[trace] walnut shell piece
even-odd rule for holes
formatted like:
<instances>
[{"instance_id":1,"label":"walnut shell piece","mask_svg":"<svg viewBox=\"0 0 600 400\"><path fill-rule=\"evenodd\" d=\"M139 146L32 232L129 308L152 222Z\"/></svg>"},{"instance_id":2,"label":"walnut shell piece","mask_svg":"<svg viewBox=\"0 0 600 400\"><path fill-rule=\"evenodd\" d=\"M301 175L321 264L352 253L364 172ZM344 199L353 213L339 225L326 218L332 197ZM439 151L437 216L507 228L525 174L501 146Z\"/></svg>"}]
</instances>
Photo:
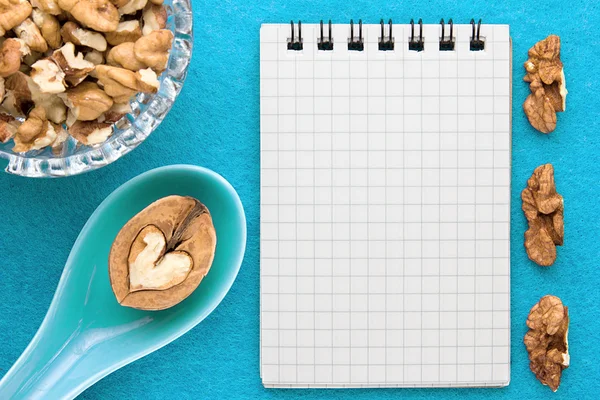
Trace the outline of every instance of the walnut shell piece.
<instances>
[{"instance_id":1,"label":"walnut shell piece","mask_svg":"<svg viewBox=\"0 0 600 400\"><path fill-rule=\"evenodd\" d=\"M557 193L554 178L554 172L552 164L546 164L536 168L521 195L522 201L522 208L530 228L525 233L525 247L528 255L531 260L542 266L551 266L557 258L556 246L563 245L564 237L564 201L561 195Z\"/></svg>"},{"instance_id":2,"label":"walnut shell piece","mask_svg":"<svg viewBox=\"0 0 600 400\"><path fill-rule=\"evenodd\" d=\"M529 329L524 338L524 343L529 354L531 370L542 384L547 385L555 392L559 388L562 372L570 363L570 357L568 351L568 332L569 322L568 309L557 296L546 295L531 309L527 321Z\"/></svg>"},{"instance_id":3,"label":"walnut shell piece","mask_svg":"<svg viewBox=\"0 0 600 400\"><path fill-rule=\"evenodd\" d=\"M209 211L204 205L194 198L174 195L160 199L147 207L135 216L121 229L112 245L109 257L109 275L112 288L119 303L124 306L147 310L162 310L173 306L184 300L198 287L212 265L216 246L216 235Z\"/></svg>"},{"instance_id":4,"label":"walnut shell piece","mask_svg":"<svg viewBox=\"0 0 600 400\"><path fill-rule=\"evenodd\" d=\"M543 133L551 133L556 127L556 113L564 111L566 107L566 98L567 92L563 64L560 59L560 38L555 35L550 35L545 39L535 44L528 52L529 59L524 64L526 72L524 81L529 82L531 94L527 98L523 105L524 111L533 127Z\"/></svg>"}]
</instances>

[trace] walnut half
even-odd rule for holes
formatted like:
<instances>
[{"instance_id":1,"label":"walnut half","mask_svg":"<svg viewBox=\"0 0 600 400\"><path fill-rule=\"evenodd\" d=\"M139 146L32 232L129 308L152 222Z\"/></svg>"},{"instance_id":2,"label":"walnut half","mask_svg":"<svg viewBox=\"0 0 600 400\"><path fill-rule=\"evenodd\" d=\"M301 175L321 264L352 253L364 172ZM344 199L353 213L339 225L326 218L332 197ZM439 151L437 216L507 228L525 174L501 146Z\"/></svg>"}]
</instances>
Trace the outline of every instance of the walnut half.
<instances>
[{"instance_id":1,"label":"walnut half","mask_svg":"<svg viewBox=\"0 0 600 400\"><path fill-rule=\"evenodd\" d=\"M531 309L527 321L528 331L524 338L524 343L529 354L531 370L542 384L547 385L554 391L559 388L562 372L569 366L570 358L568 351L568 333L569 321L568 310L557 296L546 295Z\"/></svg>"},{"instance_id":2,"label":"walnut half","mask_svg":"<svg viewBox=\"0 0 600 400\"><path fill-rule=\"evenodd\" d=\"M542 266L549 266L553 264L557 257L556 246L563 244L564 236L564 204L563 197L556 190L553 167L550 163L536 168L521 195L522 201L522 208L529 224L529 228L525 233L525 247L528 255L531 260Z\"/></svg>"},{"instance_id":3,"label":"walnut half","mask_svg":"<svg viewBox=\"0 0 600 400\"><path fill-rule=\"evenodd\" d=\"M563 65L560 59L560 38L555 35L550 35L545 39L535 44L528 52L529 59L524 64L526 72L524 80L530 83L530 93L523 105L524 110L532 126L539 131L545 133L551 133L556 127L556 113L564 111L566 107L566 97L567 93Z\"/></svg>"},{"instance_id":4,"label":"walnut half","mask_svg":"<svg viewBox=\"0 0 600 400\"><path fill-rule=\"evenodd\" d=\"M212 265L216 244L216 234L209 211L202 203L192 197L172 195L158 200L147 207L125 224L118 234L111 248L109 259L109 275L112 288L117 300L121 305L145 310L161 310L174 306L190 295L200 284Z\"/></svg>"}]
</instances>

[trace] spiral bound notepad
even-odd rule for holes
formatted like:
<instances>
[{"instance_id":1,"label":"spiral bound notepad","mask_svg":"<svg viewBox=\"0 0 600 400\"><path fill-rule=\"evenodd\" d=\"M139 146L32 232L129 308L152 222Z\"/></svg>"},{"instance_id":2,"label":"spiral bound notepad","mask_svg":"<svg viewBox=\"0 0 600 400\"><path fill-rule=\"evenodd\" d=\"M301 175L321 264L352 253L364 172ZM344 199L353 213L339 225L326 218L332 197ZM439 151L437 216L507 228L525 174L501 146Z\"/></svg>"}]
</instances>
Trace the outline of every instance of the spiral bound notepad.
<instances>
[{"instance_id":1,"label":"spiral bound notepad","mask_svg":"<svg viewBox=\"0 0 600 400\"><path fill-rule=\"evenodd\" d=\"M396 387L503 386L509 383L510 341L509 249L511 53L508 25L394 23L364 24L356 21L350 24L266 24L261 27L261 378L266 387Z\"/></svg>"}]
</instances>

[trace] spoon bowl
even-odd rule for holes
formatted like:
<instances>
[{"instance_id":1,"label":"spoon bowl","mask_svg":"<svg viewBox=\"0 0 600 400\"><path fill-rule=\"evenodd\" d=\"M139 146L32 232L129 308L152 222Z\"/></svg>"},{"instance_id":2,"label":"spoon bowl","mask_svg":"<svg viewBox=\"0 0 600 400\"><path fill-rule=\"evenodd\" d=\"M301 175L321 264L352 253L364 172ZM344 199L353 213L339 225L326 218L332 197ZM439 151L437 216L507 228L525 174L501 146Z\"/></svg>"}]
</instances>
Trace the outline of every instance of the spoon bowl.
<instances>
[{"instance_id":1,"label":"spoon bowl","mask_svg":"<svg viewBox=\"0 0 600 400\"><path fill-rule=\"evenodd\" d=\"M210 314L225 296L237 276L244 254L246 242L246 222L241 201L232 186L218 174L200 167L185 165L174 165L151 170L125 183L105 199L88 220L73 246L49 309L38 331L24 352L0 382L0 398L21 399L73 398L109 373L168 344L195 326ZM112 242L123 225L136 214L154 201L172 194L192 196L204 203L210 210L217 236L217 245L212 267L197 289L186 299L174 307L161 311L143 311L119 306L111 288L108 275L108 256Z\"/></svg>"}]
</instances>

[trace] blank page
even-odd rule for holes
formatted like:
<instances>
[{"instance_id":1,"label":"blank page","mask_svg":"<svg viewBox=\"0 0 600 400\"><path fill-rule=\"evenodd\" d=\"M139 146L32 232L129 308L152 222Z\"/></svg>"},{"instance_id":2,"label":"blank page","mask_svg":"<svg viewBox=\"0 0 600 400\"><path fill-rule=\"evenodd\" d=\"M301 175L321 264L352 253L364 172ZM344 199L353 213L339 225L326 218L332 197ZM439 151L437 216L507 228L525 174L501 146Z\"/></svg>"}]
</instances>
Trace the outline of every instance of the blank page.
<instances>
[{"instance_id":1,"label":"blank page","mask_svg":"<svg viewBox=\"0 0 600 400\"><path fill-rule=\"evenodd\" d=\"M510 347L509 245L510 219L510 42L508 25L481 25L484 51L470 50L471 25L453 25L455 50L440 51L441 25L424 25L424 51L409 50L410 25L393 25L394 50L379 50L381 25L362 25L364 51L348 51L349 25L333 25L333 51L318 50L319 25L302 25L303 50L287 50L291 32L290 24L268 25L261 27L261 377L266 387L402 387L503 386L509 383Z\"/></svg>"}]
</instances>

